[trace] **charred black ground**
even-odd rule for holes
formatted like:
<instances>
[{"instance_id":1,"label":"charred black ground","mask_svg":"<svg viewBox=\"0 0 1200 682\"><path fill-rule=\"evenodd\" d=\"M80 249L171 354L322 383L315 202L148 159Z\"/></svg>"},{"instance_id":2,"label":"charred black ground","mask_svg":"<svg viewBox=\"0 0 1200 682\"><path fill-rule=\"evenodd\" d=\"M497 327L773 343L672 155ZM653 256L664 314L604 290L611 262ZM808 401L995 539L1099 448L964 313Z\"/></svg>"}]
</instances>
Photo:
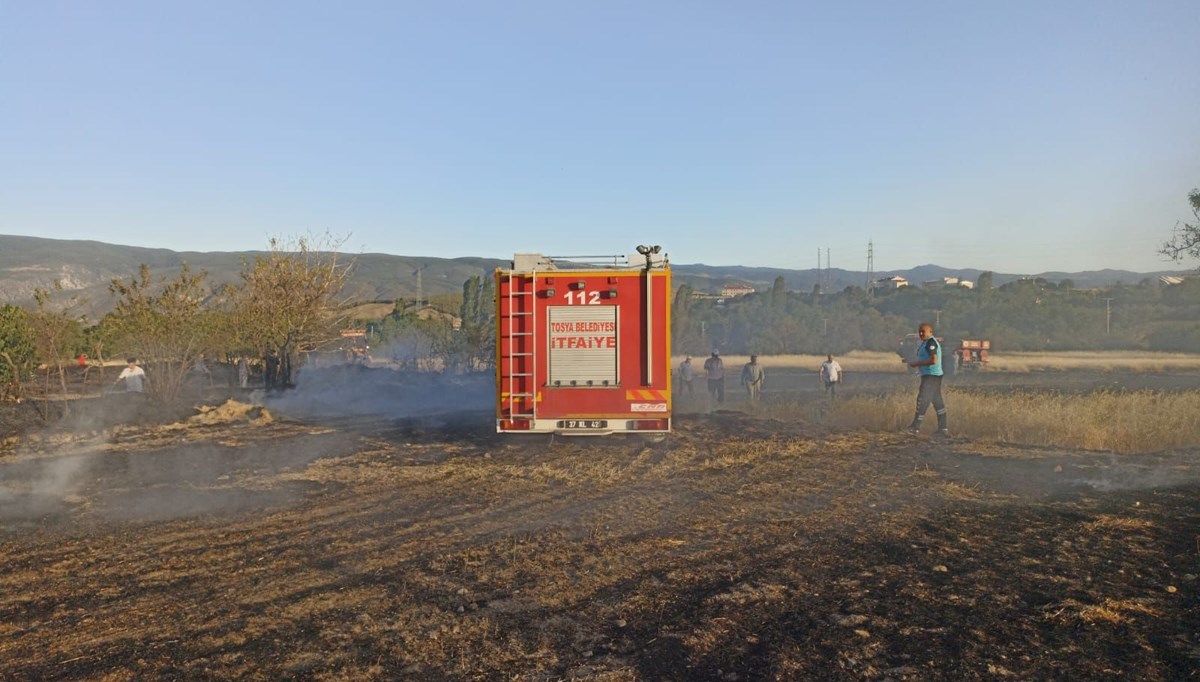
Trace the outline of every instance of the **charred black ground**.
<instances>
[{"instance_id":1,"label":"charred black ground","mask_svg":"<svg viewBox=\"0 0 1200 682\"><path fill-rule=\"evenodd\" d=\"M1136 456L837 432L815 423L771 421L735 411L680 415L676 433L663 445L627 438L583 440L496 436L486 410L453 410L435 400L425 412L401 418L350 412L329 418L233 409L192 417L162 411L122 424L27 436L1 454L0 679L510 680L1093 679L1183 680L1200 678L1200 452L1188 451ZM1113 379L1076 376L1063 384L1081 389Z\"/></svg>"}]
</instances>

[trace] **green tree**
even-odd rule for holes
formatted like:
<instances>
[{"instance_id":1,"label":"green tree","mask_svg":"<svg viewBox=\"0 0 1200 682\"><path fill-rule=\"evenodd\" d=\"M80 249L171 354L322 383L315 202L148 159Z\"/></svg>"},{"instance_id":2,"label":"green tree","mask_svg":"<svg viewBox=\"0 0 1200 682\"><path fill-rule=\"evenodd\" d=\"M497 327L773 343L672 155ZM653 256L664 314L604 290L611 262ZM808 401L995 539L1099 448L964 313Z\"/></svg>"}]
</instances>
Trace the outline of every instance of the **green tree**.
<instances>
[{"instance_id":1,"label":"green tree","mask_svg":"<svg viewBox=\"0 0 1200 682\"><path fill-rule=\"evenodd\" d=\"M354 260L342 257L337 250L340 244L326 236L317 241L304 237L293 239L271 238L269 252L243 264L242 283L231 290L231 318L240 332L240 343L258 353L274 352L280 359L280 384L292 384L296 353L339 340L339 330L347 317L337 312L342 308L338 299L348 276L354 266Z\"/></svg>"},{"instance_id":2,"label":"green tree","mask_svg":"<svg viewBox=\"0 0 1200 682\"><path fill-rule=\"evenodd\" d=\"M495 314L495 291L493 278L474 275L464 282L462 303L460 307L460 326L456 334L458 341L454 359L449 364L469 370L489 366L494 362L496 325Z\"/></svg>"},{"instance_id":3,"label":"green tree","mask_svg":"<svg viewBox=\"0 0 1200 682\"><path fill-rule=\"evenodd\" d=\"M29 377L36 366L36 355L31 328L28 323L27 314L22 308L8 304L0 306L0 400L21 399L21 382Z\"/></svg>"},{"instance_id":4,"label":"green tree","mask_svg":"<svg viewBox=\"0 0 1200 682\"><path fill-rule=\"evenodd\" d=\"M204 304L211 294L204 285L208 273L193 274L185 262L178 276L170 281L155 277L147 265L141 265L138 274L126 280L118 278L110 282L110 291L118 300L115 309L102 320L102 336L112 339L112 345L126 355L137 357L148 370L147 388L152 395L168 400L178 397L188 372L197 360L210 346L220 327L220 313L206 310Z\"/></svg>"},{"instance_id":5,"label":"green tree","mask_svg":"<svg viewBox=\"0 0 1200 682\"><path fill-rule=\"evenodd\" d=\"M784 277L781 275L775 278L771 292L771 303L772 307L779 308L783 307L786 301L786 293Z\"/></svg>"},{"instance_id":6,"label":"green tree","mask_svg":"<svg viewBox=\"0 0 1200 682\"><path fill-rule=\"evenodd\" d=\"M64 396L67 392L66 371L68 360L79 346L82 335L82 328L76 312L82 302L73 296L65 300L56 300L56 296L62 292L62 283L55 281L54 290L36 289L34 293L37 309L26 316L31 333L37 360L43 370L43 396L49 398L52 383L56 383ZM43 417L49 417L48 403L43 402Z\"/></svg>"},{"instance_id":7,"label":"green tree","mask_svg":"<svg viewBox=\"0 0 1200 682\"><path fill-rule=\"evenodd\" d=\"M977 279L976 287L978 291L986 293L991 291L994 287L994 274L990 271L982 271L979 275Z\"/></svg>"}]
</instances>

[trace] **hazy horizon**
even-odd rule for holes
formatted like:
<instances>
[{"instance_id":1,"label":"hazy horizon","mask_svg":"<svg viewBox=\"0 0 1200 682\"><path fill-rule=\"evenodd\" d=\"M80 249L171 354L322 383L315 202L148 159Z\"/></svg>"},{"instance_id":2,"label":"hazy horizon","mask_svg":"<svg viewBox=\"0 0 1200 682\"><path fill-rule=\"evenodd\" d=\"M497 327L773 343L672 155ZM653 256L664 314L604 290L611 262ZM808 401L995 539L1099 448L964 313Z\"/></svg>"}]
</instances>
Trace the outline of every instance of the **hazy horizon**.
<instances>
[{"instance_id":1,"label":"hazy horizon","mask_svg":"<svg viewBox=\"0 0 1200 682\"><path fill-rule=\"evenodd\" d=\"M92 239L60 239L18 234L0 234L0 237L19 237L65 241L88 241L125 248L165 250L180 254L193 253L209 255L254 252L267 252L267 247L239 250L218 249L206 250L178 250L170 248L108 242ZM1153 270L1133 270L1129 268L1098 268L1090 270L1067 270L1060 268L1036 271L990 271L1004 275L1036 275L1046 273L1057 273L1070 274L1108 270L1129 272L1137 274L1184 273L1194 272L1196 268L1187 267L1183 264L1172 264L1176 267L1164 267ZM794 271L816 270L815 266L799 264L793 267L764 265L744 263L713 263L680 261L669 253L672 265L723 268L776 269ZM375 251L351 252L341 251L350 255L378 255L401 258L423 258L466 259L477 258L501 260L511 260L513 253L506 256L494 256L464 253L455 255L429 256ZM969 265L954 265L930 262L875 271L881 278L891 272L907 271L927 267L939 267L949 270L962 271L971 270L988 271L987 269ZM864 273L866 269L852 266L842 267L835 264L832 269L858 273ZM633 254L609 254L589 254L594 255L628 256ZM573 254L563 254L558 257L565 257ZM544 254L550 256L558 254Z\"/></svg>"}]
</instances>

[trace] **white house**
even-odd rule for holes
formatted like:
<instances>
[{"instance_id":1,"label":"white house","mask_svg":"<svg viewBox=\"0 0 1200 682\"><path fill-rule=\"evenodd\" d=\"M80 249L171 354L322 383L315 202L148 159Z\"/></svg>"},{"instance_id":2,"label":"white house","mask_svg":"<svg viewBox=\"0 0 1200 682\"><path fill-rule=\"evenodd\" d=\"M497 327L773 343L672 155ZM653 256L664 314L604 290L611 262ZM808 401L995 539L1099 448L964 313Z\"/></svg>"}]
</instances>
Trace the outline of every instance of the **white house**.
<instances>
[{"instance_id":1,"label":"white house","mask_svg":"<svg viewBox=\"0 0 1200 682\"><path fill-rule=\"evenodd\" d=\"M731 298L751 294L755 292L754 287L743 283L732 283L724 285L721 291L721 296L725 298Z\"/></svg>"},{"instance_id":2,"label":"white house","mask_svg":"<svg viewBox=\"0 0 1200 682\"><path fill-rule=\"evenodd\" d=\"M881 278L876 281L876 286L885 289L896 289L910 285L907 279L898 275L893 275L887 277Z\"/></svg>"}]
</instances>

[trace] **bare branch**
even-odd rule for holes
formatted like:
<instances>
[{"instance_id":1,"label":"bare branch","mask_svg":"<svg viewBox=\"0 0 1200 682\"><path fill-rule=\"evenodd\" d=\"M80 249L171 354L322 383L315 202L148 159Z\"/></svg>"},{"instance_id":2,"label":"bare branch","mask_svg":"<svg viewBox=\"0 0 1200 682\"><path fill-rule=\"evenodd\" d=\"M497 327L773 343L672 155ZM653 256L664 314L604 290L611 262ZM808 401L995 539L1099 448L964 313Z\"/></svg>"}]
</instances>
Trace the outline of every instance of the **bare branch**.
<instances>
[{"instance_id":1,"label":"bare branch","mask_svg":"<svg viewBox=\"0 0 1200 682\"><path fill-rule=\"evenodd\" d=\"M1177 262L1183 261L1184 255L1200 259L1200 189L1193 189L1189 194L1189 202L1192 207L1193 214L1198 221L1194 224L1189 224L1181 221L1176 223L1173 234L1172 239L1162 244L1159 253Z\"/></svg>"}]
</instances>

